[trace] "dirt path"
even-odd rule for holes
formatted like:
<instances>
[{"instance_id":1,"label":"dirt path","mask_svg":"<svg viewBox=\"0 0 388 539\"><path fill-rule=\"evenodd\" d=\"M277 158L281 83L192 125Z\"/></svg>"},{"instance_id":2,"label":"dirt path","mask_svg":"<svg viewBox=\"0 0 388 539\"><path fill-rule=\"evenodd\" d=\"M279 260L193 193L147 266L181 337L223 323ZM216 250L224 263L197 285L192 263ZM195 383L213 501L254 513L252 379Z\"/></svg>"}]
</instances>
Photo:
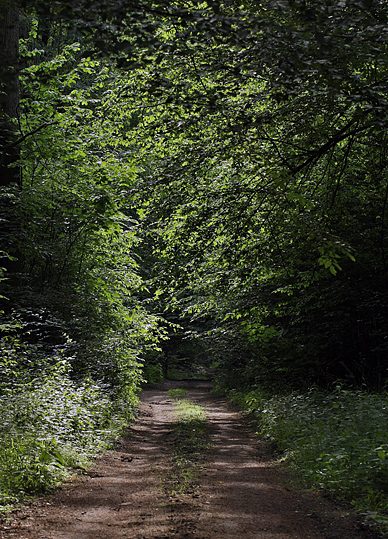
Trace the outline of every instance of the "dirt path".
<instances>
[{"instance_id":1,"label":"dirt path","mask_svg":"<svg viewBox=\"0 0 388 539\"><path fill-rule=\"evenodd\" d=\"M239 414L231 409L224 400L209 395L209 382L169 382L143 392L139 418L117 448L98 460L93 470L68 484L54 495L41 498L22 510L15 512L10 521L0 525L0 539L189 539L373 539L374 535L360 528L357 519L351 518L322 497L287 487L282 470L272 462L267 444L256 439L251 428ZM172 387L184 387L188 390L185 397L205 407L209 413L211 449L206 452L205 459L198 467L198 488L184 494L177 495L165 488L166 480L171 474L172 426L174 419L174 404L166 391Z\"/></svg>"}]
</instances>

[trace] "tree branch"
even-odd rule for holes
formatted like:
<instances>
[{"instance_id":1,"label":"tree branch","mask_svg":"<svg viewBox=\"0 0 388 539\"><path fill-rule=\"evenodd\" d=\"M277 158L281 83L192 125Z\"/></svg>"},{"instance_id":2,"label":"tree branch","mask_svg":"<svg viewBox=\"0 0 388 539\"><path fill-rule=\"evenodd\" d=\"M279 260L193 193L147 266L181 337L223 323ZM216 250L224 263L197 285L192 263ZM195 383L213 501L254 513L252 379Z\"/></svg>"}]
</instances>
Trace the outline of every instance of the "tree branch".
<instances>
[{"instance_id":1,"label":"tree branch","mask_svg":"<svg viewBox=\"0 0 388 539\"><path fill-rule=\"evenodd\" d=\"M38 132L42 129L51 125L54 125L59 123L60 122L57 121L53 122L45 123L33 130L27 133L15 141L9 144L3 148L3 152L13 148L17 146L27 138L33 135Z\"/></svg>"}]
</instances>

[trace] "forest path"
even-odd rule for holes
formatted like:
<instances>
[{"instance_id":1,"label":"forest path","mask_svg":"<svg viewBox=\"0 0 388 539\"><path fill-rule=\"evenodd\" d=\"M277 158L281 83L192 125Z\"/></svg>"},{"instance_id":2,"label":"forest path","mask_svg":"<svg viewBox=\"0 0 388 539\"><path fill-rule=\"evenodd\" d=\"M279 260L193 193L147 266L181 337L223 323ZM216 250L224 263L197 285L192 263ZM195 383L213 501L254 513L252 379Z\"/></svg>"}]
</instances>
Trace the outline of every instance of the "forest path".
<instances>
[{"instance_id":1,"label":"forest path","mask_svg":"<svg viewBox=\"0 0 388 539\"><path fill-rule=\"evenodd\" d=\"M249 423L224 400L210 394L210 383L205 381L165 382L152 389L143 390L139 417L117 447L96 461L95 467L85 475L81 475L52 495L40 498L25 508L14 513L10 522L0 526L0 538L8 539L196 539L371 539L374 535L358 526L357 520L348 516L321 496L286 486L284 471L273 460L267 443L257 439ZM166 487L166 481L171 476L172 434L175 405L167 391L175 387L186 388L186 398L206 408L208 416L211 446L198 466L197 487L190 492L176 494Z\"/></svg>"}]
</instances>

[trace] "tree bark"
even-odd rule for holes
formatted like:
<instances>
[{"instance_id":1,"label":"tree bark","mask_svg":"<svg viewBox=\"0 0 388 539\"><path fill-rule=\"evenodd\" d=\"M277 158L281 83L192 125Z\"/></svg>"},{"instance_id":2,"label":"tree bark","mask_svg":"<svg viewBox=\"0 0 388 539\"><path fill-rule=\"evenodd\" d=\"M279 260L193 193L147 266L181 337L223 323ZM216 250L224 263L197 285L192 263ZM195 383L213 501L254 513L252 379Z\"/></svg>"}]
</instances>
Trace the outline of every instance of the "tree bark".
<instances>
[{"instance_id":1,"label":"tree bark","mask_svg":"<svg viewBox=\"0 0 388 539\"><path fill-rule=\"evenodd\" d=\"M15 280L20 269L20 261L18 245L18 240L20 229L20 219L18 210L20 201L21 175L19 163L20 159L20 148L18 142L19 136L17 122L19 111L19 13L17 2L9 0L0 0L0 221L0 267L6 269L8 278L3 284L8 288L15 285ZM12 260L7 256L13 256Z\"/></svg>"},{"instance_id":2,"label":"tree bark","mask_svg":"<svg viewBox=\"0 0 388 539\"><path fill-rule=\"evenodd\" d=\"M1 150L0 163L0 186L7 186L14 182L20 183L20 172L17 166L19 158L19 148L12 143L17 139L16 127L14 121L18 117L19 111L19 12L15 3L5 0L0 0L0 146Z\"/></svg>"}]
</instances>

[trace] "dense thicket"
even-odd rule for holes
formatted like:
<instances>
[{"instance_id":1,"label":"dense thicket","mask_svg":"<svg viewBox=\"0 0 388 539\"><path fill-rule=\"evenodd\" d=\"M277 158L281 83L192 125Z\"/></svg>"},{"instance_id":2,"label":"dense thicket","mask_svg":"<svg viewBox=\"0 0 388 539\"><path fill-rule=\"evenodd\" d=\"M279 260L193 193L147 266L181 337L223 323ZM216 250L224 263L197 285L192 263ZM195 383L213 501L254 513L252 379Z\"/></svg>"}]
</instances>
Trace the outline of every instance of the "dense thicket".
<instances>
[{"instance_id":1,"label":"dense thicket","mask_svg":"<svg viewBox=\"0 0 388 539\"><path fill-rule=\"evenodd\" d=\"M0 0L0 439L0 504L46 488L63 478L67 467L79 466L118 435L125 419L132 417L142 376L153 382L183 366L199 374L201 365L218 364L218 387L257 416L263 435L274 437L314 481L356 503L363 511L386 512L387 438L384 429L386 397L366 394L354 388L385 389L387 376L388 122L388 4L382 0L293 0L178 2L163 0L70 0L49 2L38 0ZM321 392L336 382L335 393Z\"/></svg>"}]
</instances>

